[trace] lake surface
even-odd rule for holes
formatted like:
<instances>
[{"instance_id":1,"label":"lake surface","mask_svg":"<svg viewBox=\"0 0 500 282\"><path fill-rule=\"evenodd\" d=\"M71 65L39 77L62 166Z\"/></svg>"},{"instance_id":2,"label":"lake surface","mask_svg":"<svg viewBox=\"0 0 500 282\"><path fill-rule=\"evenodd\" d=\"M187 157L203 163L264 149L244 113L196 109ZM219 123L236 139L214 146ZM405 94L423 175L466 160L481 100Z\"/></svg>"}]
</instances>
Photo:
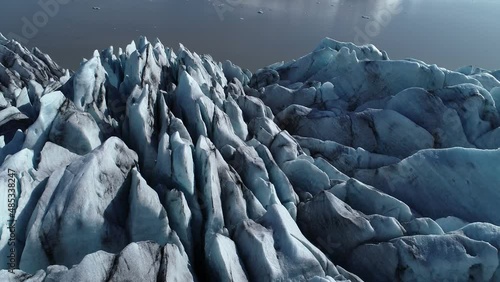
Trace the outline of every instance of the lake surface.
<instances>
[{"instance_id":1,"label":"lake surface","mask_svg":"<svg viewBox=\"0 0 500 282\"><path fill-rule=\"evenodd\" d=\"M25 44L30 47L37 46L66 68L75 69L83 57L89 58L95 49L101 50L109 46L122 47L140 35L145 35L152 41L156 36L167 46L177 49L179 41L192 51L211 54L217 60L230 59L235 63L252 71L277 61L293 59L308 53L326 36L342 41L374 44L380 49L386 50L392 60L411 57L452 69L469 64L490 69L500 69L500 1L495 0L268 0L33 0L0 0L0 31L5 35L14 34L25 39ZM39 3L52 2L58 5L44 12Z\"/></svg>"}]
</instances>

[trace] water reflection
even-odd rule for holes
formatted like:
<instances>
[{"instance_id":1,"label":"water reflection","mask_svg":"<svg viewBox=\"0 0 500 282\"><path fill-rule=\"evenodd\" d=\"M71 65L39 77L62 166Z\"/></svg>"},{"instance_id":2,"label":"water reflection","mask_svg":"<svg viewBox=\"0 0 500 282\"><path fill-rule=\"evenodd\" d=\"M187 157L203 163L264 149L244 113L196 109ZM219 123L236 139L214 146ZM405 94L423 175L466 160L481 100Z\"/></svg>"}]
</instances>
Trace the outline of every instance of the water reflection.
<instances>
[{"instance_id":1,"label":"water reflection","mask_svg":"<svg viewBox=\"0 0 500 282\"><path fill-rule=\"evenodd\" d=\"M487 68L500 68L500 59L498 53L500 42L496 28L500 21L495 11L500 11L500 1L482 0L407 0L240 0L104 0L93 0L81 1L73 0L59 11L29 42L28 46L38 46L64 65L75 69L82 58L90 56L94 49L103 49L110 45L123 46L141 34L151 37L159 37L165 45L176 48L179 41L198 53L211 53L217 60L229 59L252 70L277 61L291 59L306 54L325 36L344 41L360 41L357 43L372 43L387 51L391 58L414 57L449 68L454 68L467 64L473 64ZM0 33L14 32L20 34L23 24L21 17L30 17L40 9L36 0L2 1L2 11L10 11L0 17ZM233 3L232 9L226 11L221 22L214 5ZM395 12L391 7L402 7L401 12ZM92 10L92 6L100 6L100 11Z\"/></svg>"}]
</instances>

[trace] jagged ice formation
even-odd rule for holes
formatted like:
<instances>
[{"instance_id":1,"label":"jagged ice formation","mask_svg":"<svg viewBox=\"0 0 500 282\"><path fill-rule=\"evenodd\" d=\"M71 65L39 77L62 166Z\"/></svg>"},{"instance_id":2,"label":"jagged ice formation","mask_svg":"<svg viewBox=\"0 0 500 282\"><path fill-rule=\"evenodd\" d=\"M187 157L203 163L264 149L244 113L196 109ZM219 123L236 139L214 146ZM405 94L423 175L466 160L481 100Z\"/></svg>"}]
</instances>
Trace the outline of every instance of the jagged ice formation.
<instances>
[{"instance_id":1,"label":"jagged ice formation","mask_svg":"<svg viewBox=\"0 0 500 282\"><path fill-rule=\"evenodd\" d=\"M500 72L468 67L453 71L412 59L394 60L371 45L361 46L324 39L313 52L291 62L274 64L252 73L229 62L217 63L210 56L193 53L181 45L177 52L142 37L115 53L111 47L82 62L75 74L62 68L37 49L29 51L17 42L0 37L0 183L7 188L8 169L15 170L17 204L15 233L18 271L0 270L0 280L26 281L262 281L500 281L499 249L500 245L500 106ZM9 256L7 200L0 202L0 263L4 269ZM0 198L7 199L7 190L2 188Z\"/></svg>"}]
</instances>

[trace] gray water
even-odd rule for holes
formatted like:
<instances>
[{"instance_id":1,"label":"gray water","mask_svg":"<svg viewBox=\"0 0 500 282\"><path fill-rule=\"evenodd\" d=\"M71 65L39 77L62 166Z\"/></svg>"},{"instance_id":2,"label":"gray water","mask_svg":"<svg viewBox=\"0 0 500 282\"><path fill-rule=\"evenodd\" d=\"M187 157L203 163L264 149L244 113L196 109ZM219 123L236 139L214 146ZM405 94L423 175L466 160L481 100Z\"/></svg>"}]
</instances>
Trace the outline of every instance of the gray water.
<instances>
[{"instance_id":1,"label":"gray water","mask_svg":"<svg viewBox=\"0 0 500 282\"><path fill-rule=\"evenodd\" d=\"M289 60L307 54L326 36L342 41L374 44L381 49L386 50L391 58L398 59L411 57L451 69L470 64L489 69L500 69L500 1L495 0L267 0L32 0L0 0L0 32L23 40L28 47L38 46L64 67L75 69L83 58L91 57L94 49L103 49L109 46L122 47L140 35L145 35L151 40L158 36L165 45L177 48L180 41L193 52L211 54L217 60L229 59L241 66L254 70L278 61ZM57 7L44 11L39 2L56 3ZM101 9L93 10L94 5Z\"/></svg>"}]
</instances>

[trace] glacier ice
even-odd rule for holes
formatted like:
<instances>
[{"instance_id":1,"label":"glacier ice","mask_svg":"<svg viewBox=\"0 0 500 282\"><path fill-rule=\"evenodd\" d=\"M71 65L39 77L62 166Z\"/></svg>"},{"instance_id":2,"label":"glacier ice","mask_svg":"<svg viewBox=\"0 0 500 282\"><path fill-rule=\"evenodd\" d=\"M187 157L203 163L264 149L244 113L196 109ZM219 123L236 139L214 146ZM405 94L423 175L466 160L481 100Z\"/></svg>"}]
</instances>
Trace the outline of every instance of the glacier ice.
<instances>
[{"instance_id":1,"label":"glacier ice","mask_svg":"<svg viewBox=\"0 0 500 282\"><path fill-rule=\"evenodd\" d=\"M374 281L478 281L491 281L498 266L498 259L497 250L491 245L483 241L476 241L460 235L418 235L394 239L387 242L363 245L355 249L352 253L347 264L359 274L361 278ZM380 260L381 255L384 259Z\"/></svg>"},{"instance_id":2,"label":"glacier ice","mask_svg":"<svg viewBox=\"0 0 500 282\"><path fill-rule=\"evenodd\" d=\"M359 170L354 176L360 180L376 187L390 195L402 200L422 215L438 218L449 216L454 216L469 222L479 221L500 224L500 219L497 207L500 195L496 185L499 180L499 167L492 165L500 161L500 150L483 150L459 148L453 148L421 151L399 163L373 170ZM481 173L474 173L477 169Z\"/></svg>"},{"instance_id":3,"label":"glacier ice","mask_svg":"<svg viewBox=\"0 0 500 282\"><path fill-rule=\"evenodd\" d=\"M128 174L137 161L136 153L127 148L121 139L114 137L107 140L104 144L82 158L75 160L65 168L61 168L49 177L42 195L31 218L31 223L26 236L26 244L20 262L20 268L29 272L44 268L52 264L59 264L70 266L77 263L87 254L100 250L116 252L122 249L128 242L127 230L131 231L125 223L127 219L124 211L130 208L117 204L118 200L126 202L131 184Z\"/></svg>"},{"instance_id":4,"label":"glacier ice","mask_svg":"<svg viewBox=\"0 0 500 282\"><path fill-rule=\"evenodd\" d=\"M394 60L373 45L359 46L326 38L310 53L296 60L275 63L252 73L228 61L218 62L208 55L200 55L181 45L177 51L143 37L116 51L113 47L95 53L74 72L62 68L38 49L29 50L15 41L0 36L0 182L6 187L10 177L15 177L14 195L17 200L15 240L16 270L0 269L0 281L406 281L499 281L500 219L499 214L500 152L500 72L468 66L452 71L414 59ZM10 250L7 201L0 201L0 263L6 267ZM7 199L7 189L0 189L0 198Z\"/></svg>"}]
</instances>

